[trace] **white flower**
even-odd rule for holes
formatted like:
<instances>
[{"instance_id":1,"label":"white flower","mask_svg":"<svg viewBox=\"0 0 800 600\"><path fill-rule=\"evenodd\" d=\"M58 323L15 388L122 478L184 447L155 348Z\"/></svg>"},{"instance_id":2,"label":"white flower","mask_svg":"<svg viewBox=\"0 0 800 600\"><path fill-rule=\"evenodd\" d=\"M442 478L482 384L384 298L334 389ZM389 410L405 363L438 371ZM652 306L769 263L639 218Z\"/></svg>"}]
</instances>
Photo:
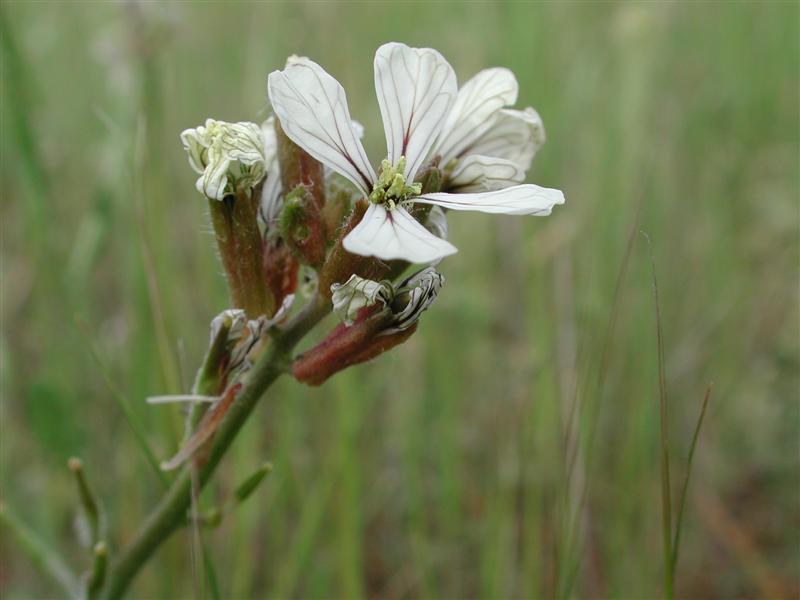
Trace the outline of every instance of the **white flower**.
<instances>
[{"instance_id":1,"label":"white flower","mask_svg":"<svg viewBox=\"0 0 800 600\"><path fill-rule=\"evenodd\" d=\"M473 210L491 213L549 215L553 205L564 203L561 191L530 185L521 185L485 193L450 194L446 193L421 194L418 184L412 183L444 126L457 95L456 75L445 59L436 50L410 48L397 42L379 47L374 60L375 84L386 136L388 158L383 162L379 178L373 170L351 121L344 88L317 64L307 59L296 59L282 71L271 72L268 82L269 98L287 136L316 159L350 180L372 202L362 220L344 239L344 247L352 253L389 260L401 259L414 263L431 262L458 251L452 244L433 235L407 212L416 203L432 204L455 210ZM480 125L481 134L489 131Z\"/></svg>"},{"instance_id":2,"label":"white flower","mask_svg":"<svg viewBox=\"0 0 800 600\"><path fill-rule=\"evenodd\" d=\"M201 174L196 183L196 188L210 199L223 200L226 195L232 194L241 189L253 188L264 176L264 152L261 131L258 125L248 122L230 123L207 119L205 125L183 131L180 137L188 156L190 165L196 172Z\"/></svg>"},{"instance_id":3,"label":"white flower","mask_svg":"<svg viewBox=\"0 0 800 600\"><path fill-rule=\"evenodd\" d=\"M431 151L432 156L438 155L447 172L447 190L460 192L491 191L508 187L522 182L535 154L544 143L545 135L541 119L534 109L529 107L523 111L503 108L514 104L517 100L518 84L512 72L504 68L492 68L481 71L460 88L452 109Z\"/></svg>"},{"instance_id":4,"label":"white flower","mask_svg":"<svg viewBox=\"0 0 800 600\"><path fill-rule=\"evenodd\" d=\"M393 314L390 327L381 331L379 335L385 335L408 329L418 321L421 315L435 300L444 282L444 277L432 267L427 267L411 276L394 287L387 281L378 282L352 275L345 284L333 284L331 288L334 310L346 325L351 326L359 310L367 306L372 306L379 302L385 307L395 308L395 304L402 305Z\"/></svg>"}]
</instances>

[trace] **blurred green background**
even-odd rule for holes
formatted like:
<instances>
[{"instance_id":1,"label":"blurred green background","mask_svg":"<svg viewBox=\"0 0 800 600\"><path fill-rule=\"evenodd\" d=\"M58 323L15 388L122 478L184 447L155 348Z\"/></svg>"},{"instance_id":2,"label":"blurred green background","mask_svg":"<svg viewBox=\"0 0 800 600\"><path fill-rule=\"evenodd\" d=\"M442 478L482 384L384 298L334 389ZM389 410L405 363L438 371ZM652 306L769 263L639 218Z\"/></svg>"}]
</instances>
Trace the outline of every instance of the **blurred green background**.
<instances>
[{"instance_id":1,"label":"blurred green background","mask_svg":"<svg viewBox=\"0 0 800 600\"><path fill-rule=\"evenodd\" d=\"M293 53L311 56L347 88L352 115L367 126L367 152L379 157L384 142L373 88L372 59L377 45L392 40L440 49L463 82L481 68L504 64L520 79L520 105L539 109L549 136L529 175L530 181L565 190L567 203L546 220L452 214L451 238L461 251L441 265L448 284L409 343L314 390L285 379L269 391L201 500L208 509L266 459L275 471L247 503L204 535L223 597L474 598L587 597L652 598L661 594L658 360L648 235L652 243L662 309L674 498L686 472L686 456L706 386L715 383L694 466L677 577L677 596L697 598L798 597L800 572L798 241L798 3L177 3L2 3L2 238L2 500L80 570L90 563L75 533L77 502L65 459L79 455L108 512L112 550L130 538L162 489L135 444L107 380L134 405L160 458L174 453L181 433L178 408L145 406L146 395L187 390L207 342L209 320L227 304L203 199L197 192L177 134L207 118L260 121L268 116L265 76ZM188 530L175 535L134 582L131 598L196 597ZM0 593L10 599L58 597L6 532L0 535Z\"/></svg>"}]
</instances>

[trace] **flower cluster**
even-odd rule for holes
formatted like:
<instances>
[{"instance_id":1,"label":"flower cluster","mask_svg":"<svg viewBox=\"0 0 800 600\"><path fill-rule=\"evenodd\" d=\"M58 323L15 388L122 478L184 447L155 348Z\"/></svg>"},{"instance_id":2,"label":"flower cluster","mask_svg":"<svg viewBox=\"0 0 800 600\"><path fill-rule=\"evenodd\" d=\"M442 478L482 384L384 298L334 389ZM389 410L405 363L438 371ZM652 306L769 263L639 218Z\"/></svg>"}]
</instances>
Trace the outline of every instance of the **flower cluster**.
<instances>
[{"instance_id":1,"label":"flower cluster","mask_svg":"<svg viewBox=\"0 0 800 600\"><path fill-rule=\"evenodd\" d=\"M545 138L543 122L534 108L515 109L519 85L508 68L484 69L459 88L452 66L436 50L389 42L378 49L374 61L375 86L386 142L386 152L376 172L361 143L364 128L351 118L344 88L318 64L305 57L291 56L285 67L268 76L268 97L274 113L262 125L208 120L204 126L184 131L181 136L191 166L200 174L195 187L211 201L212 219L231 290L239 321L255 323L264 312L269 319L303 281L317 286L316 295L328 302L343 321L318 345L296 358L292 371L299 380L316 385L342 368L371 358L406 339L414 330L422 312L435 300L445 279L433 267L458 250L447 238L446 211L470 211L516 215L546 215L565 199L561 191L522 182ZM251 334L247 348L232 349L228 359L250 355L254 348ZM422 265L421 270L395 284L409 264Z\"/></svg>"}]
</instances>

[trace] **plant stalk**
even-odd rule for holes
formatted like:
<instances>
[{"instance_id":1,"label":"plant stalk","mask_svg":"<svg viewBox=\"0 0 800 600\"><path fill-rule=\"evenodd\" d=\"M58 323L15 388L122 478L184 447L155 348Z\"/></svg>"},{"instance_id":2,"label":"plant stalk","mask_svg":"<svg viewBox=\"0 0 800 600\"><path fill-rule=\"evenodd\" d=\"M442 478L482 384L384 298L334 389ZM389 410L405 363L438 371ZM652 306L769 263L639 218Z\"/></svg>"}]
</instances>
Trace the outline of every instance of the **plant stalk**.
<instances>
[{"instance_id":1,"label":"plant stalk","mask_svg":"<svg viewBox=\"0 0 800 600\"><path fill-rule=\"evenodd\" d=\"M292 349L331 309L330 301L318 295L283 329L277 333L249 372L239 396L228 412L216 433L207 460L198 470L198 481L200 490L207 483L259 400L272 383L288 369ZM184 468L173 482L160 502L145 520L136 536L119 555L107 574L107 582L100 597L106 600L115 600L121 598L138 572L158 548L175 530L186 522L186 513L191 503L191 463Z\"/></svg>"}]
</instances>

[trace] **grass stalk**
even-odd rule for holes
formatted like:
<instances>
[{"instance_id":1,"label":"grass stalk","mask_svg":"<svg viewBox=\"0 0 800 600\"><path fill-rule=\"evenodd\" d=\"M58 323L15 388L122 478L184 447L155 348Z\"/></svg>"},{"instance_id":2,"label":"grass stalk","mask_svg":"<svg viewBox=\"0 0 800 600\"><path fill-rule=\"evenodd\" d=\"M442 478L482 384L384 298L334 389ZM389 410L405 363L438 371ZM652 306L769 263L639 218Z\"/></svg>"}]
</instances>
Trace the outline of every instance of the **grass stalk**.
<instances>
[{"instance_id":1,"label":"grass stalk","mask_svg":"<svg viewBox=\"0 0 800 600\"><path fill-rule=\"evenodd\" d=\"M708 385L703 400L700 413L696 424L688 455L687 462L686 473L683 484L676 518L675 533L675 539L672 547L671 566L673 573L676 571L678 561L683 519L685 506L695 450L699 438L699 434L702 427L711 393L712 385Z\"/></svg>"},{"instance_id":2,"label":"grass stalk","mask_svg":"<svg viewBox=\"0 0 800 600\"><path fill-rule=\"evenodd\" d=\"M641 232L647 242L651 260L652 286L654 299L657 341L657 349L659 392L660 448L662 523L663 565L663 595L666 600L671 600L674 596L674 564L672 558L672 520L669 437L667 396L663 338L663 331L655 262L650 238L646 233Z\"/></svg>"}]
</instances>

